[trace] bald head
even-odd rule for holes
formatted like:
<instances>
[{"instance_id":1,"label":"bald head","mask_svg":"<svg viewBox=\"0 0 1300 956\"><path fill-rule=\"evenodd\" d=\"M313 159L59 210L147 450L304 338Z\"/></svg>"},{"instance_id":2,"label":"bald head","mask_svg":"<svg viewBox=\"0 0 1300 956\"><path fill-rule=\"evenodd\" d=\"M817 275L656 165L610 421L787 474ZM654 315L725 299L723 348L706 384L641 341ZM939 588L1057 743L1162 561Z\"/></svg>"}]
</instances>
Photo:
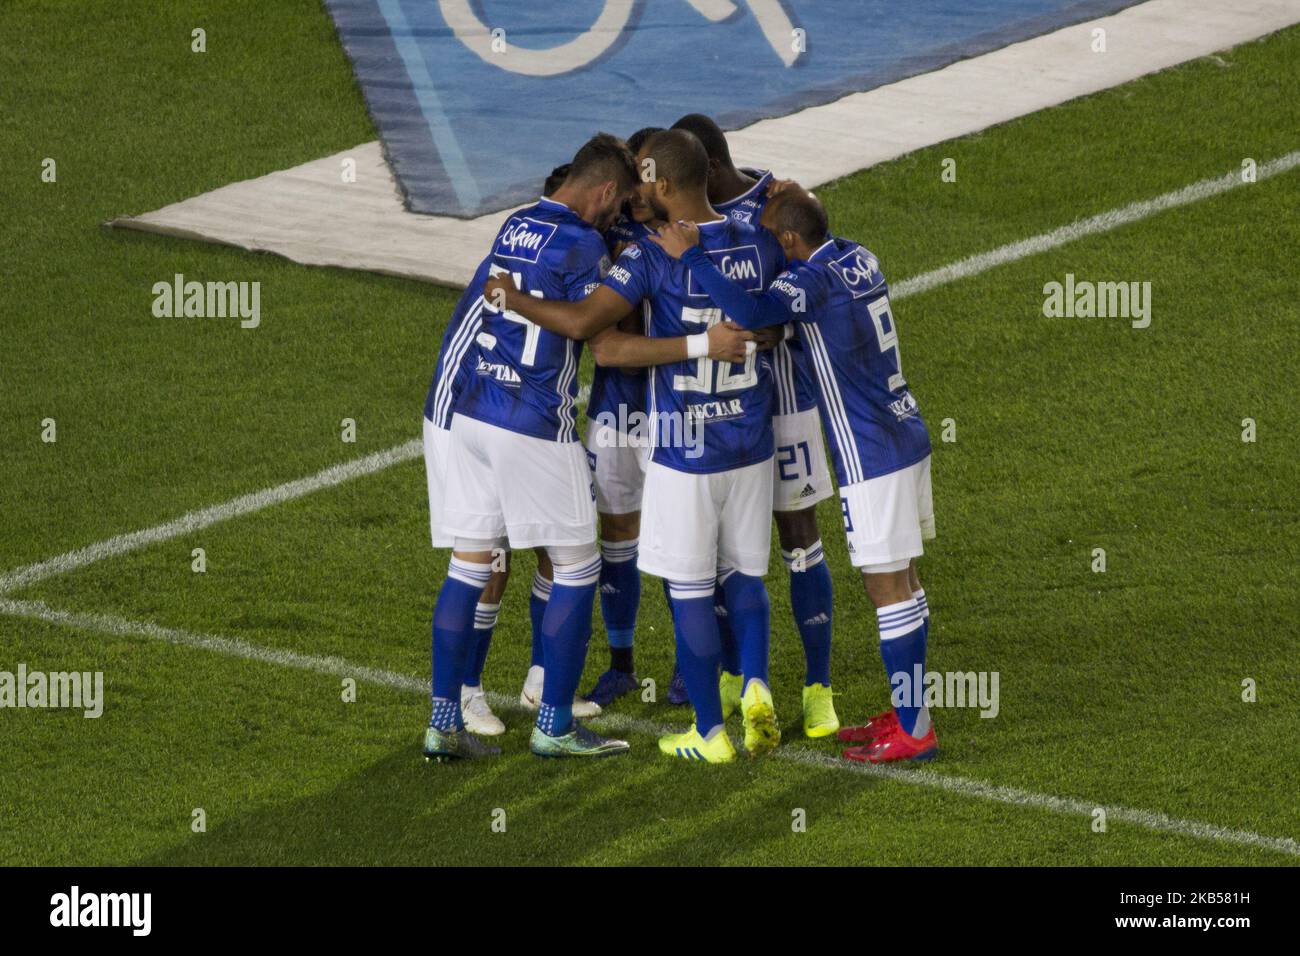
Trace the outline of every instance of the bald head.
<instances>
[{"instance_id":1,"label":"bald head","mask_svg":"<svg viewBox=\"0 0 1300 956\"><path fill-rule=\"evenodd\" d=\"M824 242L829 234L828 218L824 208L817 198L796 184L791 184L770 200L764 209L761 219L761 225L775 234L789 256L804 258Z\"/></svg>"},{"instance_id":2,"label":"bald head","mask_svg":"<svg viewBox=\"0 0 1300 956\"><path fill-rule=\"evenodd\" d=\"M734 168L725 134L713 119L703 114L696 113L684 116L676 122L672 128L689 132L695 136L702 144L709 160L725 168Z\"/></svg>"},{"instance_id":3,"label":"bald head","mask_svg":"<svg viewBox=\"0 0 1300 956\"><path fill-rule=\"evenodd\" d=\"M643 148L642 159L653 160L653 179L667 182L673 189L685 192L704 192L708 177L708 157L703 146L695 136L688 132L680 130L664 130L649 137Z\"/></svg>"}]
</instances>

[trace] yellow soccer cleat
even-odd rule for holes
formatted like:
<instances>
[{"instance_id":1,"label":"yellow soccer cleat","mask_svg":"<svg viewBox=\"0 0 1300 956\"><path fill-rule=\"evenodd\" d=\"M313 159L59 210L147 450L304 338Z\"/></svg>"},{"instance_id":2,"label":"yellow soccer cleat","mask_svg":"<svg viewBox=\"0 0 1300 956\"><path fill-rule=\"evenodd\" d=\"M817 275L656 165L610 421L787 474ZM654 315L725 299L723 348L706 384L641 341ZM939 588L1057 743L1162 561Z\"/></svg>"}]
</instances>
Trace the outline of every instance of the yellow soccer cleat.
<instances>
[{"instance_id":1,"label":"yellow soccer cleat","mask_svg":"<svg viewBox=\"0 0 1300 956\"><path fill-rule=\"evenodd\" d=\"M839 730L840 723L833 704L832 690L829 685L814 683L803 688L802 696L803 716L803 728L806 737L815 738L830 736Z\"/></svg>"},{"instance_id":2,"label":"yellow soccer cleat","mask_svg":"<svg viewBox=\"0 0 1300 956\"><path fill-rule=\"evenodd\" d=\"M740 709L743 684L743 676L738 674L731 674L723 669L719 681L719 689L721 700L723 717L725 721Z\"/></svg>"},{"instance_id":3,"label":"yellow soccer cleat","mask_svg":"<svg viewBox=\"0 0 1300 956\"><path fill-rule=\"evenodd\" d=\"M769 689L759 679L752 679L741 698L741 704L744 723L744 745L750 756L758 756L772 751L779 745L781 736L777 721L772 697Z\"/></svg>"},{"instance_id":4,"label":"yellow soccer cleat","mask_svg":"<svg viewBox=\"0 0 1300 956\"><path fill-rule=\"evenodd\" d=\"M736 759L736 751L725 730L719 731L712 740L706 740L697 730L693 723L691 727L686 733L665 735L658 740L660 751L666 755L688 760L694 760L712 763L729 763Z\"/></svg>"}]
</instances>

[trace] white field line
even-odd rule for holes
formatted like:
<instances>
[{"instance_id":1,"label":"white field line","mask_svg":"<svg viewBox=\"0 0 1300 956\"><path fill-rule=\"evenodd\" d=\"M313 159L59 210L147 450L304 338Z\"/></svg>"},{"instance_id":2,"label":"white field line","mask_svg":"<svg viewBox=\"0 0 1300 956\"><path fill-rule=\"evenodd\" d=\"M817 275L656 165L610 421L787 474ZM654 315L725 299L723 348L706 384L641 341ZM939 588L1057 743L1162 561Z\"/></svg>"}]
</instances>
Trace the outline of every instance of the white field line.
<instances>
[{"instance_id":1,"label":"white field line","mask_svg":"<svg viewBox=\"0 0 1300 956\"><path fill-rule=\"evenodd\" d=\"M1294 839L1260 834L1123 806L1109 806L1067 797L1059 797L923 769L855 764L824 753L786 745L775 752L775 757L812 767L860 774L893 782L941 790L965 797L1088 818L1099 808L1105 811L1107 821L1123 821L1143 828L1201 840L1266 850L1300 858L1300 842ZM422 695L430 693L428 680L387 670L362 666L334 656L318 656L258 646L235 638L201 634L109 614L56 610L43 603L0 598L0 613L95 632L134 638L142 637L210 651L242 659L334 676ZM608 732L629 732L653 738L670 731L670 727L610 712L593 721ZM492 706L502 710L521 711L517 698L490 693Z\"/></svg>"},{"instance_id":2,"label":"white field line","mask_svg":"<svg viewBox=\"0 0 1300 956\"><path fill-rule=\"evenodd\" d=\"M326 469L314 475L218 504L155 527L122 535L0 575L0 594L122 554L317 491L420 456L421 440L415 439L379 453ZM1060 246L1083 237L1103 233L1165 211L1215 196L1244 184L1238 170L1183 187L1149 200L1140 201L1071 223L1055 230L999 247L899 282L891 287L892 298L899 300ZM1300 149L1257 166L1256 180L1263 180L1300 166Z\"/></svg>"},{"instance_id":3,"label":"white field line","mask_svg":"<svg viewBox=\"0 0 1300 956\"><path fill-rule=\"evenodd\" d=\"M40 562L15 569L0 576L0 594L78 569L107 558L121 555L196 531L226 520L248 514L363 476L378 472L423 454L421 439L414 439L391 448L327 468L313 475L242 496L192 512L158 526L117 536Z\"/></svg>"},{"instance_id":4,"label":"white field line","mask_svg":"<svg viewBox=\"0 0 1300 956\"><path fill-rule=\"evenodd\" d=\"M1083 237L1106 232L1165 211L1200 201L1248 184L1242 181L1241 169L1203 180L1148 200L1143 200L1077 221L1049 232L1002 246L903 281L891 287L891 297L899 298L920 293L962 278L982 273L997 266L1016 261L1055 248ZM1300 164L1300 149L1257 166L1255 178L1259 181L1288 171Z\"/></svg>"}]
</instances>

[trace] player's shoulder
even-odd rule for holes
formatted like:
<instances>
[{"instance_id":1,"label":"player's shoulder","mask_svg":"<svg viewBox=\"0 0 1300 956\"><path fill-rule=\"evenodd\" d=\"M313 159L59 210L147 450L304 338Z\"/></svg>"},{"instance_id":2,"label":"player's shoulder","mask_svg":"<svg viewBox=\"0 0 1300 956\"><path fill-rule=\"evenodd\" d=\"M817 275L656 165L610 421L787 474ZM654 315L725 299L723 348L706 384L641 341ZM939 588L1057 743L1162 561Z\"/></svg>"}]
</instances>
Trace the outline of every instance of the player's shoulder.
<instances>
[{"instance_id":1,"label":"player's shoulder","mask_svg":"<svg viewBox=\"0 0 1300 956\"><path fill-rule=\"evenodd\" d=\"M493 254L499 258L535 264L544 261L565 261L577 254L583 258L598 259L606 253L604 240L600 233L561 203L544 198L535 204L518 210L508 216L498 232L493 248Z\"/></svg>"},{"instance_id":2,"label":"player's shoulder","mask_svg":"<svg viewBox=\"0 0 1300 956\"><path fill-rule=\"evenodd\" d=\"M877 257L868 249L855 241L833 236L810 257L808 264L823 276L831 288L845 292L855 299L876 293L884 288L885 282Z\"/></svg>"}]
</instances>

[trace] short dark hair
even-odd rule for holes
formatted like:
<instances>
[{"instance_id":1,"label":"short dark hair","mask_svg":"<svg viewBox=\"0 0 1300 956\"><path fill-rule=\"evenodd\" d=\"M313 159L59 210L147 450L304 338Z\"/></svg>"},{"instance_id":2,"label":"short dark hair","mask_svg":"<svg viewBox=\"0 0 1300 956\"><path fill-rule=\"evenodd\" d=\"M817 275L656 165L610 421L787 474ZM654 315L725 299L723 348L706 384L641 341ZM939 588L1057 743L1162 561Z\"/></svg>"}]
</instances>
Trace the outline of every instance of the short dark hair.
<instances>
[{"instance_id":1,"label":"short dark hair","mask_svg":"<svg viewBox=\"0 0 1300 956\"><path fill-rule=\"evenodd\" d=\"M673 130L685 130L695 135L703 145L709 159L717 162L724 167L732 167L733 164L725 134L713 119L704 114L694 113L682 117L673 126Z\"/></svg>"},{"instance_id":2,"label":"short dark hair","mask_svg":"<svg viewBox=\"0 0 1300 956\"><path fill-rule=\"evenodd\" d=\"M705 188L708 178L708 157L702 144L694 135L686 131L673 129L656 133L650 137L644 148L647 158L653 160L655 177L664 179L683 189Z\"/></svg>"},{"instance_id":3,"label":"short dark hair","mask_svg":"<svg viewBox=\"0 0 1300 956\"><path fill-rule=\"evenodd\" d=\"M634 187L638 180L635 160L626 143L611 134L601 132L596 134L581 147L572 160L568 174L568 180L585 185L593 185L614 180L623 189Z\"/></svg>"},{"instance_id":4,"label":"short dark hair","mask_svg":"<svg viewBox=\"0 0 1300 956\"><path fill-rule=\"evenodd\" d=\"M781 192L769 202L770 213L769 228L776 234L787 231L793 232L810 245L820 245L826 238L829 232L828 218L824 208L817 198L805 190L792 186Z\"/></svg>"},{"instance_id":5,"label":"short dark hair","mask_svg":"<svg viewBox=\"0 0 1300 956\"><path fill-rule=\"evenodd\" d=\"M572 164L566 163L554 168L548 176L545 181L542 193L543 196L550 196L566 181L570 172Z\"/></svg>"},{"instance_id":6,"label":"short dark hair","mask_svg":"<svg viewBox=\"0 0 1300 956\"><path fill-rule=\"evenodd\" d=\"M664 131L664 128L649 126L640 129L633 133L626 141L629 149L635 156L641 149L649 138L656 133Z\"/></svg>"}]
</instances>

